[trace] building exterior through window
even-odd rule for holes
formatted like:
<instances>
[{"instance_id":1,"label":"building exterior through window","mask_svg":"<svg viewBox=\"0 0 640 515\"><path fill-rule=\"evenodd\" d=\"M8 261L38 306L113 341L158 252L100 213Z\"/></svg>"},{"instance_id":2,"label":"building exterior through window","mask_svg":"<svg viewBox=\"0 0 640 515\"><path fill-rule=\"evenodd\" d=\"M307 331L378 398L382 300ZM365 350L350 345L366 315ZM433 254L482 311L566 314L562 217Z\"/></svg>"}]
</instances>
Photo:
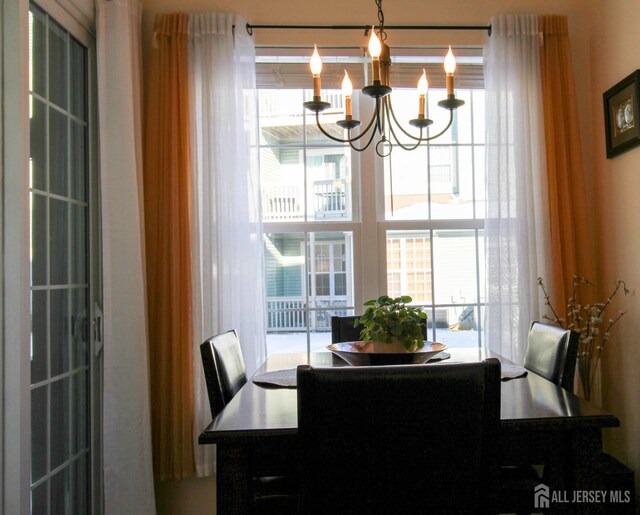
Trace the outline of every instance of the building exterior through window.
<instances>
[{"instance_id":1,"label":"building exterior through window","mask_svg":"<svg viewBox=\"0 0 640 515\"><path fill-rule=\"evenodd\" d=\"M362 302L382 294L411 296L414 304L422 306L429 316L429 338L451 345L480 346L484 295L484 254L482 234L484 223L484 100L481 55L476 51L461 52L455 93L467 103L455 113L454 126L443 136L410 152L395 145L384 159L376 155L373 146L361 153L325 137L316 126L314 113L304 111L303 102L311 98L308 56L301 50L298 55L280 56L275 49L258 52L257 69L259 100L260 168L266 263L265 278L268 353L319 350L330 343L330 317L363 313ZM446 124L449 113L436 105L445 95L443 74L435 64L443 62L444 49L424 49L421 56L404 56L392 65L393 106L398 119L406 126L417 110L417 95L408 78L425 66L434 86L428 93L428 117L434 119L434 131ZM366 81L367 60L354 54L324 58L322 97L333 105L320 116L324 128L340 138L345 136L335 121L344 118L340 81L347 68L356 92ZM354 115L365 121L370 116L372 99L354 93Z\"/></svg>"}]
</instances>

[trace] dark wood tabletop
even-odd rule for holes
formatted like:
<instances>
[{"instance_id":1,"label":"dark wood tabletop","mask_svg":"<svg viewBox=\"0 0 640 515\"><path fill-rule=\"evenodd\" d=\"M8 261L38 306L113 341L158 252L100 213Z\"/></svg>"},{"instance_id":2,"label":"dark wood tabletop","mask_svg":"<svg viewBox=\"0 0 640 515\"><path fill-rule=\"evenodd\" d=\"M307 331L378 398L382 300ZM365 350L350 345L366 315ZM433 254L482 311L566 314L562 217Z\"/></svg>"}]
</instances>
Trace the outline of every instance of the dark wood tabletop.
<instances>
[{"instance_id":1,"label":"dark wood tabletop","mask_svg":"<svg viewBox=\"0 0 640 515\"><path fill-rule=\"evenodd\" d=\"M532 372L528 372L527 376L502 382L501 394L501 420L503 429L513 431L541 428L547 430L596 429L619 426L620 422L615 416L578 397ZM210 425L204 429L199 438L201 444L221 443L229 439L240 439L247 437L297 434L297 394L295 389L259 387L250 380ZM326 351L321 352L280 354L271 355L257 373L291 369L302 363L325 367L348 366L341 359ZM454 362L471 362L484 359L487 355L484 350L477 348L449 348L451 358L429 366L438 366ZM504 363L511 363L496 355Z\"/></svg>"},{"instance_id":2,"label":"dark wood tabletop","mask_svg":"<svg viewBox=\"0 0 640 515\"><path fill-rule=\"evenodd\" d=\"M602 477L597 463L602 452L602 428L620 426L619 420L613 415L602 410L530 371L525 376L501 382L501 423L500 442L497 460L502 465L543 464L552 463L561 484L566 490L594 490L602 487ZM260 386L249 380L218 416L199 436L199 444L217 444L217 513L240 514L249 512L253 456L255 452L267 450L270 459L279 458L287 467L296 462L297 428L297 391L293 389ZM256 374L295 369L300 363L321 367L349 366L340 358L326 351L307 354L277 354L270 356ZM423 366L441 366L455 362L472 362L484 359L488 355L480 348L452 348L446 350L452 355L449 359ZM491 353L504 364L513 364ZM275 445L278 452L268 452ZM584 513L591 512L586 505Z\"/></svg>"}]
</instances>

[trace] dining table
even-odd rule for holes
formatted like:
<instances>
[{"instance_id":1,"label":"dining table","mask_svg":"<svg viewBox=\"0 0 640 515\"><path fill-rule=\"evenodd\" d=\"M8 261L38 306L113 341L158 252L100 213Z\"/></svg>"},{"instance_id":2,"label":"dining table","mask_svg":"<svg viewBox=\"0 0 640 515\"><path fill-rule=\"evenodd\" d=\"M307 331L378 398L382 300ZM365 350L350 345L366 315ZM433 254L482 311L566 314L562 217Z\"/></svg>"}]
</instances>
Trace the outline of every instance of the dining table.
<instances>
[{"instance_id":1,"label":"dining table","mask_svg":"<svg viewBox=\"0 0 640 515\"><path fill-rule=\"evenodd\" d=\"M552 462L561 469L562 485L566 490L594 490L602 486L596 463L602 451L602 428L619 427L620 422L614 415L530 371L524 375L501 382L501 429L498 462L505 465L542 464ZM199 444L217 444L217 512L222 514L249 513L252 470L252 456L255 450L273 448L295 450L298 426L297 413L297 393L295 387L266 387L249 380L218 415L201 433L198 440ZM270 372L287 371L290 375L299 364L308 364L317 367L340 367L349 366L343 359L328 351L272 354L256 372L255 378ZM480 361L488 357L497 357L503 365L514 366L511 362L484 348L447 348L450 358L420 366L444 366L448 363ZM289 452L286 459L296 461L296 452ZM346 435L358 428L345 428Z\"/></svg>"}]
</instances>

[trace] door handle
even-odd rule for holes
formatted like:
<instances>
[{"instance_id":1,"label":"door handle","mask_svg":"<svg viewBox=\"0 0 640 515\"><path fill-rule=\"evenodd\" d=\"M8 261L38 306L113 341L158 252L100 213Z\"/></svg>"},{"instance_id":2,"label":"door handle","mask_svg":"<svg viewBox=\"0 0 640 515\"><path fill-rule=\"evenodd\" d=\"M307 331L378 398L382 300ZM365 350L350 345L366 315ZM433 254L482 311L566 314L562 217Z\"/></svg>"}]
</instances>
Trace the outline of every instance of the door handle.
<instances>
[{"instance_id":1,"label":"door handle","mask_svg":"<svg viewBox=\"0 0 640 515\"><path fill-rule=\"evenodd\" d=\"M102 351L104 345L103 338L103 313L100 305L96 301L94 304L94 317L92 323L93 333L93 337L95 343L94 352L97 357Z\"/></svg>"}]
</instances>

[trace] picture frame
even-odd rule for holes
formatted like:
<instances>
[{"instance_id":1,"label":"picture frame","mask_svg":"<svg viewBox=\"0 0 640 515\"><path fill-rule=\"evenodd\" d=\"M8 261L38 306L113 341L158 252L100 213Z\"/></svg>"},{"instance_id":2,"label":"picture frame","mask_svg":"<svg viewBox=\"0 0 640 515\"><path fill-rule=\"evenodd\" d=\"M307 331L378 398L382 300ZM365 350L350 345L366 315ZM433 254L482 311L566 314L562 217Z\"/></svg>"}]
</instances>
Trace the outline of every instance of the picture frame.
<instances>
[{"instance_id":1,"label":"picture frame","mask_svg":"<svg viewBox=\"0 0 640 515\"><path fill-rule=\"evenodd\" d=\"M606 144L606 157L609 159L640 145L640 70L637 70L606 91L603 95Z\"/></svg>"}]
</instances>

